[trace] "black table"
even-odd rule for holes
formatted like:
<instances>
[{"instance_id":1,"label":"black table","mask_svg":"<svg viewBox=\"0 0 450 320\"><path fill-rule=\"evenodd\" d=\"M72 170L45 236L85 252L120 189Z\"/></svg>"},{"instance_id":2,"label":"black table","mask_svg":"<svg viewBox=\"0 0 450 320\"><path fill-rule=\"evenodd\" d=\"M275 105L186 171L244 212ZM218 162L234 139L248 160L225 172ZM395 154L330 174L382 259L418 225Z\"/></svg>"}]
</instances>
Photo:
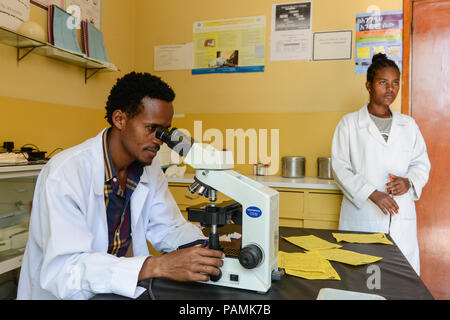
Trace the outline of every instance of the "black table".
<instances>
[{"instance_id":1,"label":"black table","mask_svg":"<svg viewBox=\"0 0 450 320\"><path fill-rule=\"evenodd\" d=\"M315 300L321 288L331 288L361 292L380 295L389 300L411 300L429 300L433 297L396 245L372 244L355 244L340 242L342 249L350 250L365 254L383 257L380 261L368 265L354 266L332 261L332 265L340 276L341 280L309 280L288 275L284 275L281 280L272 282L272 286L266 294L262 294L252 291L192 282L185 283L166 279L154 279L151 287L154 297L158 300L301 300ZM356 233L334 230L327 230L280 227L280 236L295 236L314 235L328 241L337 243L331 232L350 233ZM302 249L281 238L278 250L288 252L304 252ZM121 299L128 299L117 295L106 294L94 296L94 300ZM379 286L373 281L374 272L378 271L372 266L378 266L380 278ZM149 299L148 292L144 292L138 299ZM389 240L393 239L388 236Z\"/></svg>"}]
</instances>

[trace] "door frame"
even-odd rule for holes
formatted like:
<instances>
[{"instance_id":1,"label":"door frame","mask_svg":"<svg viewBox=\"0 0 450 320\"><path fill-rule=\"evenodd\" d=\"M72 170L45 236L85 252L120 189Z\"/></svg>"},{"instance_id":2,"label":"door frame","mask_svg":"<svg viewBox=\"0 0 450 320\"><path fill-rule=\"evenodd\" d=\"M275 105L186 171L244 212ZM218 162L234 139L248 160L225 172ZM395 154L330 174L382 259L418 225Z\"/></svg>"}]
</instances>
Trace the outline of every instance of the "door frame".
<instances>
[{"instance_id":1,"label":"door frame","mask_svg":"<svg viewBox=\"0 0 450 320\"><path fill-rule=\"evenodd\" d=\"M402 58L402 92L401 113L409 115L411 114L411 79L410 75L411 63L411 58L412 54L411 49L411 45L412 27L413 23L412 19L413 9L413 2L443 2L448 0L403 0L403 42L402 51L403 49Z\"/></svg>"},{"instance_id":2,"label":"door frame","mask_svg":"<svg viewBox=\"0 0 450 320\"><path fill-rule=\"evenodd\" d=\"M401 113L409 115L411 114L410 101L410 71L411 43L411 37L412 15L412 2L415 0L403 0L403 28L402 69L402 80Z\"/></svg>"}]
</instances>

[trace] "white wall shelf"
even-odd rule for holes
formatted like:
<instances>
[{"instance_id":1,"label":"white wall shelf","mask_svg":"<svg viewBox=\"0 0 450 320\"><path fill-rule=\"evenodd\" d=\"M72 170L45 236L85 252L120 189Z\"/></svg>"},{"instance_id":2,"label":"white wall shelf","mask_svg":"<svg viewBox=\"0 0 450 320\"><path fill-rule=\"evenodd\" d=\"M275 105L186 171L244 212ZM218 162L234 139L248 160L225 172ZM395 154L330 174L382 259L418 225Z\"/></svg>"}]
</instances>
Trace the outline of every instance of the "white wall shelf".
<instances>
[{"instance_id":1,"label":"white wall shelf","mask_svg":"<svg viewBox=\"0 0 450 320\"><path fill-rule=\"evenodd\" d=\"M84 69L85 83L99 71L104 71L115 72L119 70L114 64L93 59L88 57L82 53L75 52L60 48L53 45L30 38L8 29L4 27L0 27L0 43L9 46L17 48L17 63L18 63L31 53L36 54L77 66Z\"/></svg>"}]
</instances>

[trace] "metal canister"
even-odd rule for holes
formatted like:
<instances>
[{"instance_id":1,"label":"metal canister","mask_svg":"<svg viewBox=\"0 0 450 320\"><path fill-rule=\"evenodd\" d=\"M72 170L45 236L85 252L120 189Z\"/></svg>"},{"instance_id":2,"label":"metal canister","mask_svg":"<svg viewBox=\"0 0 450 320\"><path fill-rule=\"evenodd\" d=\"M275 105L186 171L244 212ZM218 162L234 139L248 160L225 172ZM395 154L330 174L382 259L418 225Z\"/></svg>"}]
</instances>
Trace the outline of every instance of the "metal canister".
<instances>
[{"instance_id":1,"label":"metal canister","mask_svg":"<svg viewBox=\"0 0 450 320\"><path fill-rule=\"evenodd\" d=\"M332 173L331 162L331 158L329 157L319 157L317 158L318 172L318 178L323 179L329 179L329 180L333 179Z\"/></svg>"},{"instance_id":2,"label":"metal canister","mask_svg":"<svg viewBox=\"0 0 450 320\"><path fill-rule=\"evenodd\" d=\"M282 175L283 177L292 178L303 178L305 175L305 157L301 156L285 156L287 157L282 157Z\"/></svg>"}]
</instances>

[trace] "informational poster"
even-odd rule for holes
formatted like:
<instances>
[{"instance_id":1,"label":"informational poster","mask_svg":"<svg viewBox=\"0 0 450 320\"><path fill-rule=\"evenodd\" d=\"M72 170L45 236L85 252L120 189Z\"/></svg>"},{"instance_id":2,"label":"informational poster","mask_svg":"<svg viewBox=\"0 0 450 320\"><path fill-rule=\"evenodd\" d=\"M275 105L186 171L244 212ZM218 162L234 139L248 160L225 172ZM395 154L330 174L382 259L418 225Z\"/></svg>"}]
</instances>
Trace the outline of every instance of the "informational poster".
<instances>
[{"instance_id":1,"label":"informational poster","mask_svg":"<svg viewBox=\"0 0 450 320\"><path fill-rule=\"evenodd\" d=\"M66 11L73 15L81 20L87 20L92 24L98 29L101 30L102 6L102 0L65 0L65 7Z\"/></svg>"},{"instance_id":2,"label":"informational poster","mask_svg":"<svg viewBox=\"0 0 450 320\"><path fill-rule=\"evenodd\" d=\"M248 17L197 22L194 23L193 37L194 53L194 65L192 70L192 74L226 73L260 72L264 72L265 54L265 36L266 20L265 16L258 16L254 17Z\"/></svg>"},{"instance_id":3,"label":"informational poster","mask_svg":"<svg viewBox=\"0 0 450 320\"><path fill-rule=\"evenodd\" d=\"M273 4L272 9L271 40L270 61L291 60L311 60L312 49L311 45L312 41L312 1L305 2L294 2L278 4Z\"/></svg>"},{"instance_id":4,"label":"informational poster","mask_svg":"<svg viewBox=\"0 0 450 320\"><path fill-rule=\"evenodd\" d=\"M56 5L60 7L60 8L64 8L64 0L31 0L31 4L32 3L36 4L44 8L46 8L51 5Z\"/></svg>"},{"instance_id":5,"label":"informational poster","mask_svg":"<svg viewBox=\"0 0 450 320\"><path fill-rule=\"evenodd\" d=\"M20 25L24 22L29 20L30 10L30 0L0 0L0 26L8 28L14 31L17 31Z\"/></svg>"},{"instance_id":6,"label":"informational poster","mask_svg":"<svg viewBox=\"0 0 450 320\"><path fill-rule=\"evenodd\" d=\"M370 13L356 14L355 66L355 73L359 74L367 72L368 67L371 63L373 55L380 52L386 54L388 58L396 62L400 70L402 70L402 42L403 20L403 11L389 11L383 12L377 11Z\"/></svg>"}]
</instances>

